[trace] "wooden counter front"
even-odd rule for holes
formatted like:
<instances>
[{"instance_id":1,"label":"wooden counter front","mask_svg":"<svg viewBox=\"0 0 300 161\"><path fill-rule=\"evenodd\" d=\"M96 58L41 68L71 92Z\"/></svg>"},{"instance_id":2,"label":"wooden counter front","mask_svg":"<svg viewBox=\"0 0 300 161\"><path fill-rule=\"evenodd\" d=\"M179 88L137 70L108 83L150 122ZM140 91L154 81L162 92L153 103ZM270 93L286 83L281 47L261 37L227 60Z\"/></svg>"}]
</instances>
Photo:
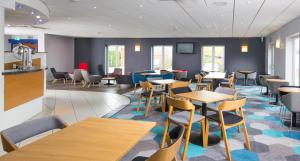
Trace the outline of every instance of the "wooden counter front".
<instances>
[{"instance_id":1,"label":"wooden counter front","mask_svg":"<svg viewBox=\"0 0 300 161\"><path fill-rule=\"evenodd\" d=\"M17 106L25 103L35 99L44 95L44 70L41 71L26 73L20 73L9 75L4 75L4 111L7 111Z\"/></svg>"}]
</instances>

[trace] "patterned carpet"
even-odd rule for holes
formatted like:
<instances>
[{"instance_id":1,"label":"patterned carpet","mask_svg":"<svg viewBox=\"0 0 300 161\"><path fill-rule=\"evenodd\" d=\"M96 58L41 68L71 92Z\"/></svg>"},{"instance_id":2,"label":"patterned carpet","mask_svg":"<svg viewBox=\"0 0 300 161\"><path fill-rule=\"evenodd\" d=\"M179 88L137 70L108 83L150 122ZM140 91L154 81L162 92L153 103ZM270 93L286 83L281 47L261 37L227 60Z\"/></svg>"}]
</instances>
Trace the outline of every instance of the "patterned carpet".
<instances>
[{"instance_id":1,"label":"patterned carpet","mask_svg":"<svg viewBox=\"0 0 300 161\"><path fill-rule=\"evenodd\" d=\"M300 128L294 128L291 132L282 122L279 117L279 113L280 107L271 105L268 103L270 98L260 95L260 86L249 87L237 86L239 96L246 96L248 99L246 106L244 107L244 111L246 118L247 127L252 148L252 151L248 151L245 147L244 142L244 137L243 133L238 133L237 128L232 128L227 130L227 134L229 139L229 144L233 160L238 161L300 161ZM122 110L113 116L114 118L140 120L157 122L157 126L136 146L129 152L127 156L123 158L123 161L130 161L136 156L149 156L157 150L161 141L164 128L164 121L167 116L167 113L162 113L152 109L148 118L144 118L144 111L136 112L137 103L137 99L133 97L133 92L125 93L125 95L132 98L132 104ZM201 146L191 143L189 145L187 155L189 161L223 161L227 160L224 144L223 141L206 149ZM210 134L211 132L220 137L220 128L211 122ZM196 133L200 133L201 125L198 123L194 123L192 130ZM181 153L184 148L181 148Z\"/></svg>"}]
</instances>

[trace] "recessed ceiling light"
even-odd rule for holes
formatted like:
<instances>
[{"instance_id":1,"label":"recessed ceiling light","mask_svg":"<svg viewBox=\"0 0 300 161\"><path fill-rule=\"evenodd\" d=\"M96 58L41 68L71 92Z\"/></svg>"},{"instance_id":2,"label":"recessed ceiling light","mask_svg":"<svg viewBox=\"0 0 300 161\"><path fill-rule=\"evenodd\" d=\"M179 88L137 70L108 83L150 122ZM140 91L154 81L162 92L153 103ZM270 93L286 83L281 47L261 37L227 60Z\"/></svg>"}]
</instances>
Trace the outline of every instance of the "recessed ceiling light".
<instances>
[{"instance_id":1,"label":"recessed ceiling light","mask_svg":"<svg viewBox=\"0 0 300 161\"><path fill-rule=\"evenodd\" d=\"M218 2L214 2L213 4L216 6L226 6L227 4L227 2L223 2L222 1Z\"/></svg>"},{"instance_id":2,"label":"recessed ceiling light","mask_svg":"<svg viewBox=\"0 0 300 161\"><path fill-rule=\"evenodd\" d=\"M35 17L38 19L42 18L38 15Z\"/></svg>"},{"instance_id":3,"label":"recessed ceiling light","mask_svg":"<svg viewBox=\"0 0 300 161\"><path fill-rule=\"evenodd\" d=\"M43 22L43 20L41 19L39 19L39 22Z\"/></svg>"},{"instance_id":4,"label":"recessed ceiling light","mask_svg":"<svg viewBox=\"0 0 300 161\"><path fill-rule=\"evenodd\" d=\"M141 4L138 6L141 8L144 6Z\"/></svg>"},{"instance_id":5,"label":"recessed ceiling light","mask_svg":"<svg viewBox=\"0 0 300 161\"><path fill-rule=\"evenodd\" d=\"M6 25L9 27L12 25L8 24Z\"/></svg>"},{"instance_id":6,"label":"recessed ceiling light","mask_svg":"<svg viewBox=\"0 0 300 161\"><path fill-rule=\"evenodd\" d=\"M33 11L31 11L30 14L33 15L36 13Z\"/></svg>"},{"instance_id":7,"label":"recessed ceiling light","mask_svg":"<svg viewBox=\"0 0 300 161\"><path fill-rule=\"evenodd\" d=\"M95 9L98 7L96 6L92 7Z\"/></svg>"}]
</instances>

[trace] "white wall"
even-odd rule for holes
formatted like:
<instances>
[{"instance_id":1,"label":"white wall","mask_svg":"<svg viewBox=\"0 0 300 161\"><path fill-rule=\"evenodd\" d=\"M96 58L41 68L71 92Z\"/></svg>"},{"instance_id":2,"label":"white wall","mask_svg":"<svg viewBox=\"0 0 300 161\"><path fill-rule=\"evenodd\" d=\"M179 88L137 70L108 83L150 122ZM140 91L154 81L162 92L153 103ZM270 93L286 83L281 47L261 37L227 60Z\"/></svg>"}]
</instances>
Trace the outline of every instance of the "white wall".
<instances>
[{"instance_id":1,"label":"white wall","mask_svg":"<svg viewBox=\"0 0 300 161\"><path fill-rule=\"evenodd\" d=\"M74 49L74 38L61 36L53 35L45 35L45 49L48 53L47 56L47 64L48 68L55 67L57 71L68 72L72 72L74 68L74 56L75 58ZM47 75L47 80L53 80L52 75L49 69Z\"/></svg>"},{"instance_id":2,"label":"white wall","mask_svg":"<svg viewBox=\"0 0 300 161\"><path fill-rule=\"evenodd\" d=\"M268 47L268 46L270 43L274 43L275 45L276 40L279 39L281 40L281 46L279 49L275 48L274 59L275 68L274 69L275 71L275 75L279 75L280 77L285 78L286 76L286 39L291 36L297 33L300 33L300 16L298 17L282 27L278 30L270 34L266 37L266 52ZM266 57L268 55L267 51L266 53ZM266 64L268 61L268 59L266 59Z\"/></svg>"}]
</instances>

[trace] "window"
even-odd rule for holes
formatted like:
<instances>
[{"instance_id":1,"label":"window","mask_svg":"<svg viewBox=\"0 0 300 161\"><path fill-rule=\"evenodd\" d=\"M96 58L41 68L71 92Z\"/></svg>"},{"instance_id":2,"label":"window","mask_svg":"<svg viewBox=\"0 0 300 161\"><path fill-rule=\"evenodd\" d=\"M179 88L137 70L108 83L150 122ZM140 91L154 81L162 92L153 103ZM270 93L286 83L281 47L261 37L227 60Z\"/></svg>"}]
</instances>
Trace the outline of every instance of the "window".
<instances>
[{"instance_id":1,"label":"window","mask_svg":"<svg viewBox=\"0 0 300 161\"><path fill-rule=\"evenodd\" d=\"M107 52L106 56L107 58L106 69L108 73L113 73L115 68L121 68L124 75L125 65L125 46L123 45L109 45L107 48Z\"/></svg>"},{"instance_id":2,"label":"window","mask_svg":"<svg viewBox=\"0 0 300 161\"><path fill-rule=\"evenodd\" d=\"M172 70L172 64L173 50L173 46L169 46L157 45L158 46L153 46L152 51L152 69L155 70Z\"/></svg>"},{"instance_id":3,"label":"window","mask_svg":"<svg viewBox=\"0 0 300 161\"><path fill-rule=\"evenodd\" d=\"M224 72L225 68L225 46L203 46L202 49L202 70L209 71Z\"/></svg>"},{"instance_id":4,"label":"window","mask_svg":"<svg viewBox=\"0 0 300 161\"><path fill-rule=\"evenodd\" d=\"M300 74L299 65L299 34L297 34L287 38L286 43L286 79L290 81L292 85L294 85L299 86L300 82L299 78Z\"/></svg>"},{"instance_id":5,"label":"window","mask_svg":"<svg viewBox=\"0 0 300 161\"><path fill-rule=\"evenodd\" d=\"M268 74L274 75L275 74L274 69L274 52L275 46L274 44L270 44L268 48Z\"/></svg>"}]
</instances>

